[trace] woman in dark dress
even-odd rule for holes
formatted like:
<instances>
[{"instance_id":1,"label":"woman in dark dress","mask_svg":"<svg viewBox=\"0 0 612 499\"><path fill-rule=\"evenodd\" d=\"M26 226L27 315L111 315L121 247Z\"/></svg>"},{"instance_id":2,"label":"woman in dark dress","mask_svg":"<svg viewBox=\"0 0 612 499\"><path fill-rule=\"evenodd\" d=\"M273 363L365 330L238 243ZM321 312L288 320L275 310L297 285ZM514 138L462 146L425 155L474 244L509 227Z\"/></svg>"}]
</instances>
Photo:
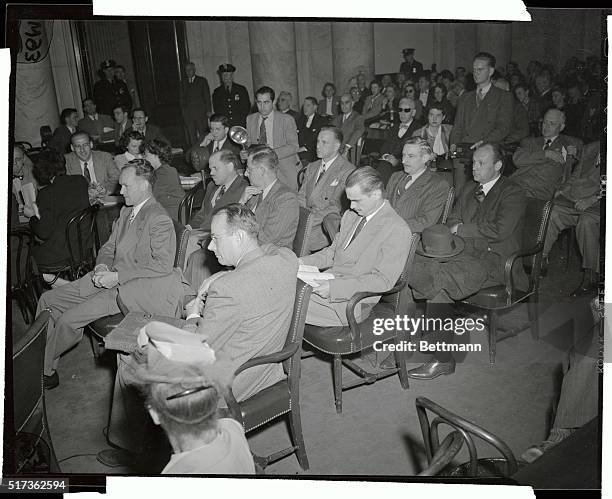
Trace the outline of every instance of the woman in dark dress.
<instances>
[{"instance_id":1,"label":"woman in dark dress","mask_svg":"<svg viewBox=\"0 0 612 499\"><path fill-rule=\"evenodd\" d=\"M181 201L185 195L185 192L181 186L179 175L176 169L169 165L172 158L171 146L164 142L157 140L153 140L145 143L145 159L155 168L154 177L153 194L155 198L166 210L172 219L178 221L178 209Z\"/></svg>"}]
</instances>

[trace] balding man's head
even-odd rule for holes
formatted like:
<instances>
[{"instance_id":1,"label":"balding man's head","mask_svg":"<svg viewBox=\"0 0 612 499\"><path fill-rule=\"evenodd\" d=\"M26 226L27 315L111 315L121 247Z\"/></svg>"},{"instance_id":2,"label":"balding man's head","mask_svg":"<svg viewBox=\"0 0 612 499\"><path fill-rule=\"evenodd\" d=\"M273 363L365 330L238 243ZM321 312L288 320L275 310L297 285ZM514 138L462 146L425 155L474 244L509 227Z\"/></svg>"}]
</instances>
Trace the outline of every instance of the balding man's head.
<instances>
[{"instance_id":1,"label":"balding man's head","mask_svg":"<svg viewBox=\"0 0 612 499\"><path fill-rule=\"evenodd\" d=\"M562 110L556 109L549 109L545 114L543 119L542 126L542 134L544 138L552 138L558 136L565 127L565 121L566 119L565 114Z\"/></svg>"}]
</instances>

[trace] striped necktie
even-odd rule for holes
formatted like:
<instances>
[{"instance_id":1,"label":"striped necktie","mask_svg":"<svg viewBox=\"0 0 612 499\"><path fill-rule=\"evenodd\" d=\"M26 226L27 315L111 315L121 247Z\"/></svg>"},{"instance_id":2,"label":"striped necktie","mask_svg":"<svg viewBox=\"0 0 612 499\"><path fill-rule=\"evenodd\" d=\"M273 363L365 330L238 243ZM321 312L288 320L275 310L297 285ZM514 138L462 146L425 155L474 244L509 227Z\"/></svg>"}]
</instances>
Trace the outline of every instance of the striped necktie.
<instances>
[{"instance_id":1,"label":"striped necktie","mask_svg":"<svg viewBox=\"0 0 612 499\"><path fill-rule=\"evenodd\" d=\"M83 165L83 174L85 177L89 185L91 182L92 181L90 172L88 168L88 162L84 162Z\"/></svg>"},{"instance_id":2,"label":"striped necktie","mask_svg":"<svg viewBox=\"0 0 612 499\"><path fill-rule=\"evenodd\" d=\"M262 116L262 120L260 126L259 139L259 143L262 144L267 144L267 134L266 130L265 121L267 120L268 116Z\"/></svg>"},{"instance_id":3,"label":"striped necktie","mask_svg":"<svg viewBox=\"0 0 612 499\"><path fill-rule=\"evenodd\" d=\"M475 197L479 203L482 203L484 201L485 197L485 195L482 184L480 184L478 188L474 193Z\"/></svg>"}]
</instances>

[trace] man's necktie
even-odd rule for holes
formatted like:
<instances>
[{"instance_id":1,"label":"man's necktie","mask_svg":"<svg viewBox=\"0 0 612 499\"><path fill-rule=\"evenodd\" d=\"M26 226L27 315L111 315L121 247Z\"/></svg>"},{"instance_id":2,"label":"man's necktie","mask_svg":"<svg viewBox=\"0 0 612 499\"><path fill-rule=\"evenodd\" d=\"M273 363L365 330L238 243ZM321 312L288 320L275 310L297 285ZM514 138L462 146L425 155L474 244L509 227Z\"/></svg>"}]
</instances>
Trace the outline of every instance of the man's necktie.
<instances>
[{"instance_id":1,"label":"man's necktie","mask_svg":"<svg viewBox=\"0 0 612 499\"><path fill-rule=\"evenodd\" d=\"M251 198L250 205L250 209L254 214L259 204L262 197L262 193L260 193Z\"/></svg>"},{"instance_id":2,"label":"man's necktie","mask_svg":"<svg viewBox=\"0 0 612 499\"><path fill-rule=\"evenodd\" d=\"M481 104L484 98L484 93L482 88L479 88L477 93L477 97L476 101L477 107Z\"/></svg>"},{"instance_id":3,"label":"man's necktie","mask_svg":"<svg viewBox=\"0 0 612 499\"><path fill-rule=\"evenodd\" d=\"M319 171L315 184L315 186L317 185L325 173L326 171L326 166L323 162L321 168Z\"/></svg>"},{"instance_id":4,"label":"man's necktie","mask_svg":"<svg viewBox=\"0 0 612 499\"><path fill-rule=\"evenodd\" d=\"M86 162L84 162L83 167L83 174L85 177L89 185L90 183L91 185L91 176L90 172L88 168L88 163Z\"/></svg>"},{"instance_id":5,"label":"man's necktie","mask_svg":"<svg viewBox=\"0 0 612 499\"><path fill-rule=\"evenodd\" d=\"M546 140L543 150L547 150L551 147L552 143L552 141L549 137L549 139L546 139Z\"/></svg>"},{"instance_id":6,"label":"man's necktie","mask_svg":"<svg viewBox=\"0 0 612 499\"><path fill-rule=\"evenodd\" d=\"M478 188L474 193L475 197L479 203L482 203L484 201L485 197L485 195L482 184L480 184Z\"/></svg>"},{"instance_id":7,"label":"man's necktie","mask_svg":"<svg viewBox=\"0 0 612 499\"><path fill-rule=\"evenodd\" d=\"M221 188L218 193L213 204L213 207L217 203L219 199L223 196L226 191L226 186L222 184Z\"/></svg>"},{"instance_id":8,"label":"man's necktie","mask_svg":"<svg viewBox=\"0 0 612 499\"><path fill-rule=\"evenodd\" d=\"M366 222L366 218L362 216L361 220L357 226L349 242L346 246L347 247L354 241L363 228Z\"/></svg>"},{"instance_id":9,"label":"man's necktie","mask_svg":"<svg viewBox=\"0 0 612 499\"><path fill-rule=\"evenodd\" d=\"M215 153L219 151L219 148L218 141L216 141L215 140L214 145L213 153Z\"/></svg>"},{"instance_id":10,"label":"man's necktie","mask_svg":"<svg viewBox=\"0 0 612 499\"><path fill-rule=\"evenodd\" d=\"M134 220L136 216L135 210L132 208L130 215L128 219L128 224L131 224Z\"/></svg>"},{"instance_id":11,"label":"man's necktie","mask_svg":"<svg viewBox=\"0 0 612 499\"><path fill-rule=\"evenodd\" d=\"M400 196L402 192L402 190L405 191L408 187L408 183L412 181L412 176L407 174L406 173L404 180L404 189L401 189L401 187L398 187L397 191L397 195Z\"/></svg>"},{"instance_id":12,"label":"man's necktie","mask_svg":"<svg viewBox=\"0 0 612 499\"><path fill-rule=\"evenodd\" d=\"M265 122L268 117L266 116L262 116L262 120L260 125L259 142L261 144L267 144L267 135L266 131Z\"/></svg>"}]
</instances>

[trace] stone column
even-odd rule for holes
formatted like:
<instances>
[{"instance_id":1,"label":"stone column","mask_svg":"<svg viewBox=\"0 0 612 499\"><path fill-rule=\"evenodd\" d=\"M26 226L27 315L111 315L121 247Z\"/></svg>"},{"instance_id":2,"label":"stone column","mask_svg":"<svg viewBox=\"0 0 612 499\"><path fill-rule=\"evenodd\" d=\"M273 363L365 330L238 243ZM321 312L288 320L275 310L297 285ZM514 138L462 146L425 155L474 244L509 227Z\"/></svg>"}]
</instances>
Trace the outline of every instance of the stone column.
<instances>
[{"instance_id":1,"label":"stone column","mask_svg":"<svg viewBox=\"0 0 612 499\"><path fill-rule=\"evenodd\" d=\"M54 30L49 52L54 81L57 82L56 89L59 110L66 108L76 108L79 114L82 115L82 98L77 69L77 64L74 47L75 43L72 36L70 25L71 21L65 20L54 20Z\"/></svg>"},{"instance_id":2,"label":"stone column","mask_svg":"<svg viewBox=\"0 0 612 499\"><path fill-rule=\"evenodd\" d=\"M249 22L249 36L254 90L263 85L271 87L277 95L283 90L291 92L295 104L298 97L297 65L294 26L294 22L261 22Z\"/></svg>"},{"instance_id":3,"label":"stone column","mask_svg":"<svg viewBox=\"0 0 612 499\"><path fill-rule=\"evenodd\" d=\"M59 115L58 104L49 54L49 42L48 23L44 21L28 20L22 20L19 32L21 43L16 63L15 118L15 141L28 141L34 146L40 146L40 126L49 125L53 131L59 124Z\"/></svg>"},{"instance_id":4,"label":"stone column","mask_svg":"<svg viewBox=\"0 0 612 499\"><path fill-rule=\"evenodd\" d=\"M488 52L495 56L497 61L496 66L499 68L504 67L510 60L512 46L511 27L511 23L482 23L477 25L476 38L477 52L484 51Z\"/></svg>"},{"instance_id":5,"label":"stone column","mask_svg":"<svg viewBox=\"0 0 612 499\"><path fill-rule=\"evenodd\" d=\"M374 77L374 25L370 22L332 22L332 45L334 81L338 94L349 90L349 82L361 71L365 72L368 82Z\"/></svg>"}]
</instances>

